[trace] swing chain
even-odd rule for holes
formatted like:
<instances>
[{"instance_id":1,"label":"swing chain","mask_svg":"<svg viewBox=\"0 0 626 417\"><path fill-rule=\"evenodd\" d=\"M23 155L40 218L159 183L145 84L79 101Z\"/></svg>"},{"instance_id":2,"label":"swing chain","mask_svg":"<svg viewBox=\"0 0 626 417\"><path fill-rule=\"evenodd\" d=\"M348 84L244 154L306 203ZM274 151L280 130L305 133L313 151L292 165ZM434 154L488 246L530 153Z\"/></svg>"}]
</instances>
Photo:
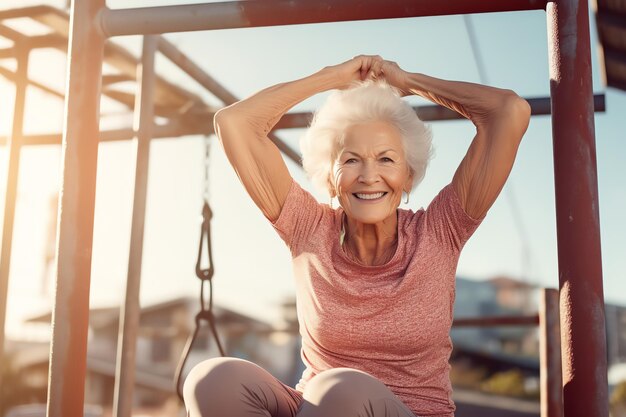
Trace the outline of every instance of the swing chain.
<instances>
[{"instance_id":1,"label":"swing chain","mask_svg":"<svg viewBox=\"0 0 626 417\"><path fill-rule=\"evenodd\" d=\"M210 147L208 136L205 140L204 181L202 217L201 232L195 269L196 276L200 279L201 283L200 290L200 310L195 317L195 329L188 339L185 346L180 360L176 370L176 391L181 401L184 401L182 391L181 381L184 368L191 350L200 330L203 321L207 322L215 340L221 356L226 356L217 333L215 322L215 318L212 311L212 279L214 272L212 253L210 224L212 217L212 212L209 203L209 180L208 171L209 167ZM208 263L207 267L202 268L202 256L205 245ZM208 295L208 305L205 299L205 284L208 283L209 288Z\"/></svg>"},{"instance_id":2,"label":"swing chain","mask_svg":"<svg viewBox=\"0 0 626 417\"><path fill-rule=\"evenodd\" d=\"M210 183L209 179L210 161L211 141L209 136L205 136L204 141L204 149L205 153L204 158L204 170L203 193L203 197L205 202L210 201L210 186L209 188Z\"/></svg>"}]
</instances>

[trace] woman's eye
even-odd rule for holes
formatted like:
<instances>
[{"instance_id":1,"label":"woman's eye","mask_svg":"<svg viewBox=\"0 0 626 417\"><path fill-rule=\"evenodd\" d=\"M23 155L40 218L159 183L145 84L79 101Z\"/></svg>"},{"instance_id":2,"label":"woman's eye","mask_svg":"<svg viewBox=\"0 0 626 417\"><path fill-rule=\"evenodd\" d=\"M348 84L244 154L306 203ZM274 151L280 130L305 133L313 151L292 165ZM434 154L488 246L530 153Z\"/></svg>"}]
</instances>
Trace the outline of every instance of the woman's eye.
<instances>
[{"instance_id":1,"label":"woman's eye","mask_svg":"<svg viewBox=\"0 0 626 417\"><path fill-rule=\"evenodd\" d=\"M393 162L393 160L391 158L387 157L382 157L381 160L383 162Z\"/></svg>"},{"instance_id":2,"label":"woman's eye","mask_svg":"<svg viewBox=\"0 0 626 417\"><path fill-rule=\"evenodd\" d=\"M349 164L357 162L358 161L354 158L349 158L351 159L348 159L343 163L348 164Z\"/></svg>"}]
</instances>

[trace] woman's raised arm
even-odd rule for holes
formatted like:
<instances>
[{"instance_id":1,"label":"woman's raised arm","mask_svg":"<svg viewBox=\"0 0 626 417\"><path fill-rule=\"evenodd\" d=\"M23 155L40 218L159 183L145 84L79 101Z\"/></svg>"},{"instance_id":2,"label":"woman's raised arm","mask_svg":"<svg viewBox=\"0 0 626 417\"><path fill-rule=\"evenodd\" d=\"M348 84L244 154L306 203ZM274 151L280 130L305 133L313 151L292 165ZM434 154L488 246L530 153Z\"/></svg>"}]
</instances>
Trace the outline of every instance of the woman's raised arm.
<instances>
[{"instance_id":1,"label":"woman's raised arm","mask_svg":"<svg viewBox=\"0 0 626 417\"><path fill-rule=\"evenodd\" d=\"M267 218L272 222L277 220L286 199L292 180L279 150L267 136L273 127L288 110L296 104L317 93L332 89L348 87L352 81L366 79L374 57L360 56L342 64L327 67L305 78L272 86L217 112L214 117L215 131L221 142L229 160L248 193Z\"/></svg>"},{"instance_id":2,"label":"woman's raised arm","mask_svg":"<svg viewBox=\"0 0 626 417\"><path fill-rule=\"evenodd\" d=\"M456 171L452 182L465 210L472 218L482 218L493 204L504 185L512 168L520 142L528 126L530 117L530 108L527 102L512 91L466 82L447 81L416 73L409 73L402 70L393 62L386 61L374 70L386 78L388 82L406 93L416 94L455 111L472 121L476 127L477 132L464 158Z\"/></svg>"}]
</instances>

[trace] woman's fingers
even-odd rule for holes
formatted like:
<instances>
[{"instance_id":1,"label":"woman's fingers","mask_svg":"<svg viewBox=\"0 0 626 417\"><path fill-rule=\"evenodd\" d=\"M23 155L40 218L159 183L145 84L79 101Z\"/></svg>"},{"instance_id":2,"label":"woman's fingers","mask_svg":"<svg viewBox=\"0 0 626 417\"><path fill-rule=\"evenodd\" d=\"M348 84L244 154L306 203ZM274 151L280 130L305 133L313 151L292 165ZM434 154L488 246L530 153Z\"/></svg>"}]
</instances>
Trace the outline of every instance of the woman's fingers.
<instances>
[{"instance_id":1,"label":"woman's fingers","mask_svg":"<svg viewBox=\"0 0 626 417\"><path fill-rule=\"evenodd\" d=\"M368 73L368 78L371 79L375 80L379 78L380 74L381 65L379 62L375 61L372 64Z\"/></svg>"},{"instance_id":2,"label":"woman's fingers","mask_svg":"<svg viewBox=\"0 0 626 417\"><path fill-rule=\"evenodd\" d=\"M336 70L339 75L340 79L344 80L339 88L347 88L355 81L376 80L383 79L394 86L399 87L396 83L399 77L401 78L403 72L395 62L384 60L380 55L359 55L346 62L330 67L332 70Z\"/></svg>"},{"instance_id":3,"label":"woman's fingers","mask_svg":"<svg viewBox=\"0 0 626 417\"><path fill-rule=\"evenodd\" d=\"M353 58L350 62L352 70L352 80L358 80L362 81L369 80L383 80L392 86L399 90L400 94L404 96L409 94L407 87L407 78L408 74L395 62L386 60L378 55L360 55Z\"/></svg>"},{"instance_id":4,"label":"woman's fingers","mask_svg":"<svg viewBox=\"0 0 626 417\"><path fill-rule=\"evenodd\" d=\"M372 62L372 56L362 55L361 54L358 58L360 62L359 75L359 80L363 80L367 79L371 68Z\"/></svg>"},{"instance_id":5,"label":"woman's fingers","mask_svg":"<svg viewBox=\"0 0 626 417\"><path fill-rule=\"evenodd\" d=\"M383 58L377 55L371 57L370 65L367 74L365 78L375 80L381 77L381 69L384 62Z\"/></svg>"},{"instance_id":6,"label":"woman's fingers","mask_svg":"<svg viewBox=\"0 0 626 417\"><path fill-rule=\"evenodd\" d=\"M357 62L359 67L358 74L360 80L374 79L380 75L380 69L382 64L384 60L380 56L376 55L360 55L353 58L353 60Z\"/></svg>"},{"instance_id":7,"label":"woman's fingers","mask_svg":"<svg viewBox=\"0 0 626 417\"><path fill-rule=\"evenodd\" d=\"M382 76L389 84L397 88L403 96L409 94L407 88L407 73L403 70L400 67L396 62L390 61L385 61L382 66L381 70Z\"/></svg>"},{"instance_id":8,"label":"woman's fingers","mask_svg":"<svg viewBox=\"0 0 626 417\"><path fill-rule=\"evenodd\" d=\"M384 75L388 75L392 76L402 71L401 69L396 62L390 61L384 61L383 65L382 63L381 71Z\"/></svg>"},{"instance_id":9,"label":"woman's fingers","mask_svg":"<svg viewBox=\"0 0 626 417\"><path fill-rule=\"evenodd\" d=\"M336 88L341 89L349 88L354 81L360 81L364 80L370 67L370 65L368 57L364 55L360 55L342 63L330 66L324 68L324 70L333 74L337 83Z\"/></svg>"}]
</instances>

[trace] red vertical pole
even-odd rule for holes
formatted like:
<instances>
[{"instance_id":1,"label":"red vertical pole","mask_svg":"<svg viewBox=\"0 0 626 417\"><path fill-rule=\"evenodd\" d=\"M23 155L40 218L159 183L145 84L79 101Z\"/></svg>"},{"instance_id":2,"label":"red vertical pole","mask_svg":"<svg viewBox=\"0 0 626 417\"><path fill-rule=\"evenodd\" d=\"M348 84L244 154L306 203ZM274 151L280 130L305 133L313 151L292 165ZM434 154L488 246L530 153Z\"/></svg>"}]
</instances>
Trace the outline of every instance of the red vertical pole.
<instances>
[{"instance_id":1,"label":"red vertical pole","mask_svg":"<svg viewBox=\"0 0 626 417\"><path fill-rule=\"evenodd\" d=\"M545 288L541 290L540 301L540 362L541 408L541 417L563 417L562 409L563 407L562 394L562 374L560 340L559 315L559 294L557 290Z\"/></svg>"},{"instance_id":2,"label":"red vertical pole","mask_svg":"<svg viewBox=\"0 0 626 417\"><path fill-rule=\"evenodd\" d=\"M136 167L130 250L126 291L124 304L120 314L120 326L118 334L118 345L115 381L114 404L114 417L130 417L132 413L136 360L136 347L140 321L140 287L144 232L148 185L150 143L153 134L154 116L155 64L155 54L157 47L157 40L156 35L145 35L143 41L142 61L138 68L137 81L139 85L139 90L136 96L134 113L135 117L134 123L136 132Z\"/></svg>"},{"instance_id":3,"label":"red vertical pole","mask_svg":"<svg viewBox=\"0 0 626 417\"><path fill-rule=\"evenodd\" d=\"M74 0L72 4L70 23L64 129L62 143L63 172L60 198L57 241L56 286L52 326L53 332L50 354L50 367L48 389L48 417L82 417L84 405L89 307L90 278L99 129L99 109L104 42L104 37L95 23L98 12L105 7L105 0Z\"/></svg>"},{"instance_id":4,"label":"red vertical pole","mask_svg":"<svg viewBox=\"0 0 626 417\"><path fill-rule=\"evenodd\" d=\"M6 182L6 191L4 205L2 235L0 243L0 366L4 360L5 328L8 295L8 288L12 247L13 229L17 196L20 157L23 133L23 126L26 97L29 54L30 50L17 44L17 67L15 81L15 92L14 109L11 135L7 144L8 156ZM3 410L4 404L0 404L0 414ZM0 387L2 387L2 377L0 373Z\"/></svg>"},{"instance_id":5,"label":"red vertical pole","mask_svg":"<svg viewBox=\"0 0 626 417\"><path fill-rule=\"evenodd\" d=\"M569 0L558 0L548 3L547 14L552 104L552 118L560 292L564 417L608 417L606 341L601 259L597 180L591 69L588 5L587 1Z\"/></svg>"}]
</instances>

